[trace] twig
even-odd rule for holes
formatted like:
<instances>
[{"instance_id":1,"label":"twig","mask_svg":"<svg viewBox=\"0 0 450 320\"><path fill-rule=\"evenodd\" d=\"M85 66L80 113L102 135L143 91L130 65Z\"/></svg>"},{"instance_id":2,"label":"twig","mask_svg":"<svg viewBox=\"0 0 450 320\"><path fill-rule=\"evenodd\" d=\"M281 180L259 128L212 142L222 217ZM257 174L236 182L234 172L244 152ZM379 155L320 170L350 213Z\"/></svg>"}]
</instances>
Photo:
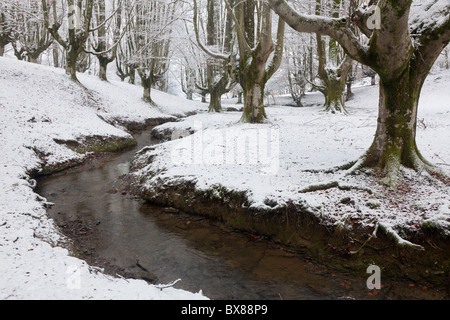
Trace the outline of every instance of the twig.
<instances>
[{"instance_id":1,"label":"twig","mask_svg":"<svg viewBox=\"0 0 450 320\"><path fill-rule=\"evenodd\" d=\"M376 234L379 226L379 224L377 223L373 232L370 236L362 245L358 250L354 251L350 251L350 254L356 254L361 251L366 244L373 238L377 238Z\"/></svg>"}]
</instances>

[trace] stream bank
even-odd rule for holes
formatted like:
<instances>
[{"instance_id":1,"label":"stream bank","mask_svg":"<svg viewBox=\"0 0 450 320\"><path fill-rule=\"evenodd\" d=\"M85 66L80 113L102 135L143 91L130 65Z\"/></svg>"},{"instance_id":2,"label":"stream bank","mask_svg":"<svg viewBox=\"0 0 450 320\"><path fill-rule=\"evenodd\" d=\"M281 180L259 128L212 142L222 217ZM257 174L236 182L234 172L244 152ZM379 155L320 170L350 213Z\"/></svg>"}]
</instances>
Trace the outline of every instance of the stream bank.
<instances>
[{"instance_id":1,"label":"stream bank","mask_svg":"<svg viewBox=\"0 0 450 320\"><path fill-rule=\"evenodd\" d=\"M188 182L169 187L164 186L159 189L153 188L151 192L134 187L136 194L152 203L162 206L172 207L184 212L202 216L217 220L234 229L262 236L292 250L309 256L319 263L325 263L331 268L352 274L359 277L367 277L367 267L374 264L379 266L384 277L399 280L409 280L415 282L425 281L428 286L437 286L448 293L450 288L450 244L447 238L432 230L423 229L421 233L412 235L414 243L421 245L425 250L419 250L409 247L402 247L388 234L379 229L376 236L371 237L373 230L360 229L356 223L350 231L324 225L308 208L293 204L273 210L260 210L248 208L248 200L244 194L222 189L220 195L212 191L198 191L193 183Z\"/></svg>"},{"instance_id":2,"label":"stream bank","mask_svg":"<svg viewBox=\"0 0 450 320\"><path fill-rule=\"evenodd\" d=\"M306 250L295 250L278 239L269 238L256 233L245 232L216 219L175 209L171 207L154 205L135 195L128 185L127 174L136 147L125 152L101 154L80 166L48 176L39 178L36 191L55 204L46 210L68 242L60 244L91 265L103 269L106 274L129 279L142 279L152 284L161 285L172 283L175 288L197 292L201 290L208 297L214 299L375 299L445 299L446 292L420 281L393 279L382 276L383 290L368 290L366 286L367 273L355 276L349 265L338 269L333 262L339 255L333 252L321 257ZM139 145L151 140L145 130L138 139ZM315 221L310 221L310 227L317 227ZM321 241L319 236L308 241ZM202 207L207 208L206 201ZM217 208L211 207L211 212Z\"/></svg>"},{"instance_id":3,"label":"stream bank","mask_svg":"<svg viewBox=\"0 0 450 320\"><path fill-rule=\"evenodd\" d=\"M341 286L344 280L343 274L348 275L362 283L367 276L367 267L372 264L380 265L385 285L390 288L377 298L388 298L411 297L411 292L398 294L401 282L405 289L412 285L422 288L420 293L415 293L414 297L422 296L426 299L444 299L448 296L449 286L449 260L444 254L450 250L447 240L429 231L423 234L425 240L413 239L427 249L419 252L410 248L401 248L387 235L381 232L367 242L368 238L373 230L359 229L356 224L351 231L326 227L307 207L292 203L285 207L272 210L257 210L248 208L249 202L245 193L219 187L212 190L200 191L190 182L169 186L162 184L160 189L143 192L138 183L127 180L121 180L122 188L107 191L120 196L132 197L133 201L143 206L142 199L157 205L159 223L171 215L170 224L188 231L182 236L187 237L191 229L186 225L208 218L209 228L214 223L220 223L219 229L231 230L252 239L263 239L272 248L283 248L282 254L288 253L309 259L305 266L315 266L309 270L317 270L331 278L332 274L341 273ZM106 273L128 278L143 279L150 283L157 283L159 277L137 258L124 264L119 264L111 258L104 258L92 244L92 233L104 225L97 220L87 222L77 218L58 223L62 233L73 241L74 254L93 265L101 266ZM44 171L45 175L59 172L64 175L69 171L82 172L96 166L104 166L111 158L120 157L124 150L132 153L147 145L134 140L94 138L95 143L87 144L91 154L82 162L73 163L63 168L58 167L53 170ZM348 296L360 298L369 293L377 294L379 291L368 291L363 286ZM134 136L150 133L151 129L142 130L144 126L132 126ZM84 143L74 142L61 142L72 148L80 148ZM343 292L328 297L333 299L347 295ZM124 170L121 179L130 178ZM272 294L264 297L273 299L277 297ZM199 288L188 287L182 289L195 290ZM293 296L302 299L309 295ZM357 254L349 254L355 250L359 250ZM165 279L166 283L176 279ZM173 208L166 211L162 208ZM128 156L130 161L134 157ZM337 278L332 281L337 283Z\"/></svg>"}]
</instances>

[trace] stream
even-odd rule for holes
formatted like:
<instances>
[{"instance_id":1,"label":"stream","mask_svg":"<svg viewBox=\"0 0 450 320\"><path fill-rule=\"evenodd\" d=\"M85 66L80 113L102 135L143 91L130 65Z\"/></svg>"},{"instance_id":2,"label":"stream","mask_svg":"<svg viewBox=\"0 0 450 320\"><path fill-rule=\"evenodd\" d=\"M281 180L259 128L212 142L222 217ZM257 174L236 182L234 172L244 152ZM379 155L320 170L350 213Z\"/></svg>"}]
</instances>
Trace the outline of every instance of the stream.
<instances>
[{"instance_id":1,"label":"stream","mask_svg":"<svg viewBox=\"0 0 450 320\"><path fill-rule=\"evenodd\" d=\"M140 278L158 284L166 284L176 282L173 287L194 292L200 292L212 299L244 299L248 300L289 299L366 299L370 293L366 286L366 279L352 279L348 274L336 272L316 263L307 257L290 251L264 238L231 230L215 221L182 213L170 212L161 207L149 204L121 188L120 176L126 174L135 153L143 147L159 142L151 139L150 129L134 135L138 143L136 147L124 152L106 155L75 168L53 175L39 178L36 192L55 205L48 209L48 214L71 241L71 252L92 265L104 268L106 273L134 278Z\"/></svg>"}]
</instances>

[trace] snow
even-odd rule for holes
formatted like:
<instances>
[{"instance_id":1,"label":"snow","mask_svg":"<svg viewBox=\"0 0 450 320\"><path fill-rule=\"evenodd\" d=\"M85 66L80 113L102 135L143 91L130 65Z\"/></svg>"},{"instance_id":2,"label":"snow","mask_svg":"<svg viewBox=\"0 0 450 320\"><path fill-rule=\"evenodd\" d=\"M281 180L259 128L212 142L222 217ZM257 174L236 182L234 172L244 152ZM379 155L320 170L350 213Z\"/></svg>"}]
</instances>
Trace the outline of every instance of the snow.
<instances>
[{"instance_id":1,"label":"snow","mask_svg":"<svg viewBox=\"0 0 450 320\"><path fill-rule=\"evenodd\" d=\"M35 151L45 155L46 164L56 164L85 157L57 143L53 139L80 140L84 137L93 135L123 137L131 137L119 123L130 121L142 123L147 119L160 118L172 119L205 109L203 105L155 91L151 95L160 107L152 107L141 100L142 88L119 82L103 82L94 77L80 74L79 78L85 89L69 80L62 70L0 57L0 147L0 274L0 299L207 299L201 292L193 293L166 286L159 287L140 280L117 278L103 274L101 270L79 259L72 257L66 249L57 246L58 241L63 240L52 220L48 217L44 206L46 201L33 192L36 182L30 178L28 172L41 168L42 162Z\"/></svg>"},{"instance_id":2,"label":"snow","mask_svg":"<svg viewBox=\"0 0 450 320\"><path fill-rule=\"evenodd\" d=\"M306 204L326 224L351 228L355 222L361 226L373 228L380 223L385 231L417 231L424 222L437 221L445 234L450 223L449 206L450 194L448 186L431 179L428 174L416 172L403 168L401 181L397 189L391 190L380 184L376 175L348 175L343 170L331 172L327 170L358 160L370 146L376 130L378 109L378 86L361 86L353 89L356 97L346 104L350 115L329 114L322 111L321 103L323 99L320 94L308 94L303 100L305 104L314 106L305 108L282 107L277 105L266 108L268 123L256 125L239 123L241 112L227 112L220 114L199 114L175 123L169 123L156 127L155 131L176 130L175 138L186 136L181 139L171 140L140 154L136 161L147 164L133 173L146 180L141 187L148 190L160 188L162 182L168 186L189 181L196 183L196 189L207 190L219 185L228 189L246 192L252 207L266 209L282 206L289 202ZM449 70L429 75L423 90L419 108L417 140L419 149L426 158L447 171L450 163L450 150L448 146L450 135L450 93L447 87L450 80ZM330 184L338 187L310 192L306 192L310 186ZM152 162L148 164L147 159L152 155Z\"/></svg>"},{"instance_id":3,"label":"snow","mask_svg":"<svg viewBox=\"0 0 450 320\"><path fill-rule=\"evenodd\" d=\"M431 27L434 29L441 27L448 19L448 13L450 10L450 2L447 0L423 0L419 1L414 1L411 7L410 18L410 28L416 35L420 35L423 31Z\"/></svg>"},{"instance_id":4,"label":"snow","mask_svg":"<svg viewBox=\"0 0 450 320\"><path fill-rule=\"evenodd\" d=\"M430 182L428 176L404 169L399 189L391 191L377 183L376 177L366 175L346 176L344 171L334 173L323 171L358 159L371 144L377 123L378 88L374 86L354 87L355 98L347 104L349 115L336 115L324 113L321 108L323 97L311 92L303 100L307 108L280 107L283 98L275 97L275 105L267 107L268 121L261 125L240 124L241 111L216 114L204 112L159 126L154 130L176 132L174 138L149 149L140 156L145 159L154 154L153 162L134 174L146 176L151 172L157 174L146 181L144 187L151 188L162 180L167 184L194 180L198 189L207 189L219 184L229 189L246 191L252 206L268 209L290 201L306 203L325 223L350 227L349 221L357 221L366 226L380 226L391 233L401 243L409 243L401 237L400 229L414 230L426 224L439 228L446 234L450 234L450 195L448 186ZM152 97L159 107L152 107L141 100L142 88L119 82L102 82L91 76L80 74L79 78L85 89L71 82L61 70L0 57L0 178L0 295L0 299L208 299L201 292L193 293L177 289L170 285L158 287L139 280L116 278L106 275L100 269L70 255L67 250L56 245L63 237L46 214L45 201L32 191L36 182L30 178L29 172L40 168L43 161L36 152L44 156L46 164L56 164L85 157L57 143L53 139L78 140L92 135L131 137L120 124L127 121L143 123L148 119L183 117L197 111L207 111L207 105L152 90ZM419 149L427 159L447 170L450 163L449 139L450 135L450 111L449 70L429 75L420 102L417 138ZM332 182L339 186L327 190L304 192L309 186ZM233 106L229 100L224 105Z\"/></svg>"}]
</instances>

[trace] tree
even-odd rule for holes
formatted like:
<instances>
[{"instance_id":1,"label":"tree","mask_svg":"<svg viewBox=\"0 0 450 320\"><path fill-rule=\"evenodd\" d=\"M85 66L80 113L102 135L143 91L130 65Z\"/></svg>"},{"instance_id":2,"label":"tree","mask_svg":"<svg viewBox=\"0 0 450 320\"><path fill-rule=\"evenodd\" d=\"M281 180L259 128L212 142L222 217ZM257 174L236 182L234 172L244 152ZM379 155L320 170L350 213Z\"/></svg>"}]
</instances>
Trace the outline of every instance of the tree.
<instances>
[{"instance_id":1,"label":"tree","mask_svg":"<svg viewBox=\"0 0 450 320\"><path fill-rule=\"evenodd\" d=\"M341 48L335 39L331 38L328 39L328 56L325 44L320 33L316 33L318 62L318 75L321 81L321 85L318 89L325 95L325 100L324 107L325 111L332 113L346 113L344 93L348 74L352 66L353 61L347 54L341 55ZM341 0L332 0L331 16L334 18L339 18L339 12L341 9ZM322 0L317 0L316 5L316 14L320 15L323 10Z\"/></svg>"},{"instance_id":2,"label":"tree","mask_svg":"<svg viewBox=\"0 0 450 320\"><path fill-rule=\"evenodd\" d=\"M124 10L121 11L121 14L125 14L125 17L123 18L126 22L123 32L123 36L119 40L117 45L114 51L115 55L116 69L117 69L116 73L120 78L123 82L129 76L129 83L135 84L136 69L137 65L133 61L133 57L135 53L134 40L134 34L132 29L134 20L133 14L133 5L129 2L132 0L122 0L123 2Z\"/></svg>"},{"instance_id":3,"label":"tree","mask_svg":"<svg viewBox=\"0 0 450 320\"><path fill-rule=\"evenodd\" d=\"M154 104L151 98L151 89L157 82L161 80L169 68L169 60L171 37L173 23L176 21L176 16L179 5L176 1L154 1L146 1L140 0L136 5L136 18L132 27L134 34L133 44L134 52L134 56L131 61L135 66L140 78L144 91L143 97L144 101Z\"/></svg>"},{"instance_id":4,"label":"tree","mask_svg":"<svg viewBox=\"0 0 450 320\"><path fill-rule=\"evenodd\" d=\"M11 9L12 17L14 20L14 29L11 36L11 44L13 48L15 56L20 60L26 59L31 62L36 63L41 54L49 48L52 44L53 40L48 30L44 25L39 17L42 13L42 9L39 2L29 0L18 3Z\"/></svg>"},{"instance_id":5,"label":"tree","mask_svg":"<svg viewBox=\"0 0 450 320\"><path fill-rule=\"evenodd\" d=\"M418 105L422 86L434 63L450 40L450 2L446 0L436 0L424 1L402 0L392 1L386 0L370 1L370 6L360 5L350 17L336 18L321 16L310 16L302 14L293 9L285 0L268 0L270 5L291 27L299 32L310 32L329 36L337 40L349 56L374 70L380 77L380 93L378 125L373 143L369 149L353 167L353 170L368 167L375 167L383 170L384 176L382 182L392 187L397 186L399 171L402 165L421 172L438 173L437 168L431 164L420 154L416 142L416 132ZM367 37L367 41L362 41L355 33L354 26Z\"/></svg>"},{"instance_id":6,"label":"tree","mask_svg":"<svg viewBox=\"0 0 450 320\"><path fill-rule=\"evenodd\" d=\"M310 52L308 43L305 43L303 37L294 37L292 36L287 39L284 51L285 53L285 66L287 73L287 77L289 88L289 92L296 106L303 107L302 101L301 100L305 94L308 82L307 80L310 60L309 55Z\"/></svg>"},{"instance_id":7,"label":"tree","mask_svg":"<svg viewBox=\"0 0 450 320\"><path fill-rule=\"evenodd\" d=\"M272 36L272 13L266 1L243 0L236 3L234 7L234 16L239 53L238 81L243 89L244 99L244 109L241 121L249 123L260 123L264 121L266 117L264 105L265 87L266 83L278 69L281 64L284 47L285 22L280 17L278 24L276 43L274 43ZM268 61L272 55L272 61ZM229 1L225 0L228 5Z\"/></svg>"},{"instance_id":8,"label":"tree","mask_svg":"<svg viewBox=\"0 0 450 320\"><path fill-rule=\"evenodd\" d=\"M206 46L222 54L230 55L232 51L232 12L230 8L228 9L217 0L207 0L207 20L206 29L207 37ZM230 65L228 60L218 59L214 57L209 57L206 62L207 82L207 88L200 87L201 91L207 91L210 96L209 112L222 112L221 99L222 95L230 91L235 83L230 74ZM200 39L199 30L199 25L197 1L194 1L194 30L199 46L205 48Z\"/></svg>"},{"instance_id":9,"label":"tree","mask_svg":"<svg viewBox=\"0 0 450 320\"><path fill-rule=\"evenodd\" d=\"M75 5L75 0L67 0L67 9L68 31L67 37L64 39L59 32L60 24L57 20L56 16L53 17L53 23L50 27L50 20L49 9L47 4L47 0L42 0L42 4L44 20L44 24L46 28L57 42L66 50L66 72L74 81L79 82L76 75L77 65L77 61L81 53L84 53L86 42L89 36L91 22L93 11L94 0L78 0ZM56 1L52 1L52 6L56 6Z\"/></svg>"},{"instance_id":10,"label":"tree","mask_svg":"<svg viewBox=\"0 0 450 320\"><path fill-rule=\"evenodd\" d=\"M277 39L275 44L272 37L272 13L266 1L243 0L239 1L224 0L233 20L237 43L238 53L225 54L211 50L205 46L201 46L204 51L213 58L217 60L223 60L230 66L233 78L242 86L244 98L244 110L241 119L242 122L253 123L261 123L266 119L266 115L264 106L265 86L267 82L279 68L281 64L284 46L284 40L285 24L282 18L278 19ZM198 2L194 0L194 7Z\"/></svg>"},{"instance_id":11,"label":"tree","mask_svg":"<svg viewBox=\"0 0 450 320\"><path fill-rule=\"evenodd\" d=\"M113 62L116 57L116 51L119 43L124 33L121 29L122 23L122 7L123 5L122 0L112 0L112 9L113 11L109 17L107 17L106 4L105 0L97 0L95 8L95 19L97 26L90 30L92 36L91 45L94 51L86 50L85 51L97 57L99 64L99 78L104 81L107 81L107 67L109 63ZM112 44L107 40L110 38L112 39Z\"/></svg>"},{"instance_id":12,"label":"tree","mask_svg":"<svg viewBox=\"0 0 450 320\"><path fill-rule=\"evenodd\" d=\"M346 113L344 94L348 74L352 66L352 60L347 54L344 58L339 57L338 47L336 41L330 38L329 41L329 60L327 64L326 52L323 40L321 34L316 34L317 40L317 50L319 62L318 65L318 74L321 81L321 86L318 87L325 97L324 109L328 112L333 113Z\"/></svg>"}]
</instances>

